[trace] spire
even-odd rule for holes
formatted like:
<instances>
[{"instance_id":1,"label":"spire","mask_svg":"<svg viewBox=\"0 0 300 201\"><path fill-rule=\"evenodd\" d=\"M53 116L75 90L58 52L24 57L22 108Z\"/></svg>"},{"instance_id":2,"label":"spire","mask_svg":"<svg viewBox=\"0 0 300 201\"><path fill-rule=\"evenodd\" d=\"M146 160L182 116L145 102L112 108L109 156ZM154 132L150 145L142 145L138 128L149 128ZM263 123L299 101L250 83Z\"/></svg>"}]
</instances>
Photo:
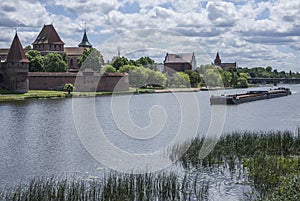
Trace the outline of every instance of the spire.
<instances>
[{"instance_id":1,"label":"spire","mask_svg":"<svg viewBox=\"0 0 300 201\"><path fill-rule=\"evenodd\" d=\"M6 62L20 62L29 63L29 60L26 58L25 53L22 46L18 36L17 31L16 32L16 33L10 48L7 57Z\"/></svg>"},{"instance_id":2,"label":"spire","mask_svg":"<svg viewBox=\"0 0 300 201\"><path fill-rule=\"evenodd\" d=\"M92 48L92 46L90 42L89 43L88 38L86 33L86 29L85 27L83 38L80 44L78 45L79 47Z\"/></svg>"},{"instance_id":3,"label":"spire","mask_svg":"<svg viewBox=\"0 0 300 201\"><path fill-rule=\"evenodd\" d=\"M215 57L214 64L219 66L220 64L221 66L221 60L219 54L219 52L217 52L216 59Z\"/></svg>"}]
</instances>

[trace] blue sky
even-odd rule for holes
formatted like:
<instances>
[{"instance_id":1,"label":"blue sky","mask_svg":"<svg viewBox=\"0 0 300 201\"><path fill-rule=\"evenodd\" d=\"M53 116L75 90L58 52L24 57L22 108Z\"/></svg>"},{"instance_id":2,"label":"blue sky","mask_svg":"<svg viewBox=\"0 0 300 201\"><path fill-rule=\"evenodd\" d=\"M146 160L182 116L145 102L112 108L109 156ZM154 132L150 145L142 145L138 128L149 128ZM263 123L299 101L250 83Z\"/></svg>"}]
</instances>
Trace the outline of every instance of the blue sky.
<instances>
[{"instance_id":1,"label":"blue sky","mask_svg":"<svg viewBox=\"0 0 300 201\"><path fill-rule=\"evenodd\" d=\"M122 55L134 59L140 56L151 56L158 62L163 62L165 52L181 53L186 52L195 52L197 56L197 65L213 62L216 52L220 52L221 57L224 62L237 62L240 67L271 66L279 70L287 70L300 71L300 58L299 54L300 48L300 1L272 0L216 0L212 1L194 0L154 0L150 1L140 0L52 0L42 0L38 1L30 0L2 0L0 8L0 48L8 48L14 35L15 26L17 27L21 42L24 46L32 43L44 24L52 23L67 46L76 46L81 40L86 21L89 40L104 56L105 60L110 60L117 52L119 48Z\"/></svg>"}]
</instances>

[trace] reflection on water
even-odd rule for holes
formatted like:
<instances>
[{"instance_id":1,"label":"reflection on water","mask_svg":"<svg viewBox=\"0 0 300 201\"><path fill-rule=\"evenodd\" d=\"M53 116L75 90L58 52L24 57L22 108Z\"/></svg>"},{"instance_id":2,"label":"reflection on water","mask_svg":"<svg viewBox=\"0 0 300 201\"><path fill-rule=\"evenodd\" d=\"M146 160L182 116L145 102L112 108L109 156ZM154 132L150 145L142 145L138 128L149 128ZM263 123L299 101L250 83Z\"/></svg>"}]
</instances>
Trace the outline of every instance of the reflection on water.
<instances>
[{"instance_id":1,"label":"reflection on water","mask_svg":"<svg viewBox=\"0 0 300 201\"><path fill-rule=\"evenodd\" d=\"M89 155L77 136L72 113L72 99L29 100L4 103L0 103L0 171L1 185L9 185L21 181L26 181L37 175L77 174L82 176L91 175L101 175L101 164ZM130 115L135 124L141 127L146 127L150 122L148 111L155 105L160 105L166 110L167 116L166 125L160 134L148 141L134 139L127 136L119 130L114 121L111 110L111 97L99 97L95 99L95 108L97 119L108 139L115 145L131 153L148 153L160 149L169 144L169 141L180 126L180 108L177 100L173 94L152 94L132 96L130 104ZM234 106L226 106L226 117L223 131L228 132L238 130L295 130L300 124L300 86L293 85L289 86L294 94L291 96L242 104ZM210 92L197 92L196 95L199 103L200 119L198 135L203 137L207 132L211 119L211 107L209 103ZM234 180L226 180L221 176L214 192L216 198L226 195L233 196L237 191L242 192L244 187ZM228 94L246 90L226 90ZM203 175L203 177L211 178L217 175ZM219 95L217 90L211 93Z\"/></svg>"}]
</instances>

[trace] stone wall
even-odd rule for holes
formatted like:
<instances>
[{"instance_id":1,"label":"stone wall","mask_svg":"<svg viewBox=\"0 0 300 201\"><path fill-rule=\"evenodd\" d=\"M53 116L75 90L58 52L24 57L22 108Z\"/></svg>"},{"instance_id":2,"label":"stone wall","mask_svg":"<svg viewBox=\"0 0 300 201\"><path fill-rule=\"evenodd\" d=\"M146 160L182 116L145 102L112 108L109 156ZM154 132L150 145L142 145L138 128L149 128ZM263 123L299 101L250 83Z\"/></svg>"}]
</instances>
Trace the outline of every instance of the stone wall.
<instances>
[{"instance_id":1,"label":"stone wall","mask_svg":"<svg viewBox=\"0 0 300 201\"><path fill-rule=\"evenodd\" d=\"M101 76L98 74L93 72L75 73L65 73L43 72L29 72L29 89L34 90L62 90L66 83L71 83L76 87L76 91L125 91L129 91L129 83L128 74L115 73L111 73Z\"/></svg>"}]
</instances>

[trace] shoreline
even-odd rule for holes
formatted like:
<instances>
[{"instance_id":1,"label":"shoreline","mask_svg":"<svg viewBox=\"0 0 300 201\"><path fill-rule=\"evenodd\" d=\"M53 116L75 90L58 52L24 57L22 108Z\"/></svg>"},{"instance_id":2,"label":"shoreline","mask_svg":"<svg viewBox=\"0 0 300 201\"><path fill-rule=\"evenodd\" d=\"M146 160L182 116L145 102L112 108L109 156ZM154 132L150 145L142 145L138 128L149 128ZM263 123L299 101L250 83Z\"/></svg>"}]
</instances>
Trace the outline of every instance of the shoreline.
<instances>
[{"instance_id":1,"label":"shoreline","mask_svg":"<svg viewBox=\"0 0 300 201\"><path fill-rule=\"evenodd\" d=\"M130 88L132 89L128 91L112 92L71 92L70 96L66 91L44 90L29 90L29 92L24 94L0 94L0 103L13 101L17 101L33 99L50 99L67 98L71 98L94 97L106 96L117 95L122 95L133 94L137 95L139 94L170 93L194 92L198 92L202 91L202 92L222 90L233 89L231 88L224 88L220 87L222 88L212 88L208 89L200 88L177 88L155 89L146 89Z\"/></svg>"}]
</instances>

